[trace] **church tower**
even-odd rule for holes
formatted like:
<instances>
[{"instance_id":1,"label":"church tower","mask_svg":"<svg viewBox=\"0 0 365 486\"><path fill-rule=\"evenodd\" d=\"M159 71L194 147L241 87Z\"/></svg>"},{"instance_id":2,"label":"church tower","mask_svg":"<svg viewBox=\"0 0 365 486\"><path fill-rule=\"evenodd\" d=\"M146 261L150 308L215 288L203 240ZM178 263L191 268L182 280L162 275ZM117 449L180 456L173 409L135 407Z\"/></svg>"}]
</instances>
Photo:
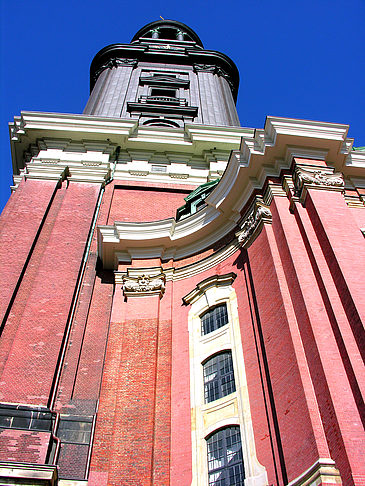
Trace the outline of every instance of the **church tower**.
<instances>
[{"instance_id":1,"label":"church tower","mask_svg":"<svg viewBox=\"0 0 365 486\"><path fill-rule=\"evenodd\" d=\"M235 105L240 77L234 63L221 52L206 50L194 30L177 21L159 20L140 29L129 44L116 44L103 48L91 62L91 93L83 114L23 112L10 125L14 180L13 193L0 218L0 484L79 486L151 485L156 486L246 486L363 485L364 479L364 298L365 250L365 151L353 148L347 125L272 117L267 118L263 129L241 128Z\"/></svg>"}]
</instances>

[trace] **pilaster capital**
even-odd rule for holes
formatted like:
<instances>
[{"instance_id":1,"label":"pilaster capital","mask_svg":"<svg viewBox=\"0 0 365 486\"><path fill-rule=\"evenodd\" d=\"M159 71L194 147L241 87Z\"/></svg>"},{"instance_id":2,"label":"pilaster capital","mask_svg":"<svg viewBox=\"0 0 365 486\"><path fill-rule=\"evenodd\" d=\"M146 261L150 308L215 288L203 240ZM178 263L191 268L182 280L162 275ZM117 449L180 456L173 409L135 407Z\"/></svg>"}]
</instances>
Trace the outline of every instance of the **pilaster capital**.
<instances>
[{"instance_id":1,"label":"pilaster capital","mask_svg":"<svg viewBox=\"0 0 365 486\"><path fill-rule=\"evenodd\" d=\"M240 225L240 230L236 234L238 241L242 246L246 248L250 246L259 234L264 223L272 223L272 215L269 206L265 205L261 199L257 198L249 211L245 216L242 221Z\"/></svg>"},{"instance_id":2,"label":"pilaster capital","mask_svg":"<svg viewBox=\"0 0 365 486\"><path fill-rule=\"evenodd\" d=\"M194 71L198 73L199 72L205 72L214 74L215 73L217 68L215 65L203 64L194 64Z\"/></svg>"},{"instance_id":3,"label":"pilaster capital","mask_svg":"<svg viewBox=\"0 0 365 486\"><path fill-rule=\"evenodd\" d=\"M114 67L122 66L131 67L134 69L138 64L138 60L133 58L121 58L115 57L110 59L99 67L94 73L93 80L96 81L100 74L106 69L110 69Z\"/></svg>"},{"instance_id":4,"label":"pilaster capital","mask_svg":"<svg viewBox=\"0 0 365 486\"><path fill-rule=\"evenodd\" d=\"M296 191L302 201L305 200L306 193L308 188L312 188L324 190L343 191L345 185L343 176L341 172L334 173L331 168L316 169L309 170L297 165L296 164L293 175L293 180Z\"/></svg>"}]
</instances>

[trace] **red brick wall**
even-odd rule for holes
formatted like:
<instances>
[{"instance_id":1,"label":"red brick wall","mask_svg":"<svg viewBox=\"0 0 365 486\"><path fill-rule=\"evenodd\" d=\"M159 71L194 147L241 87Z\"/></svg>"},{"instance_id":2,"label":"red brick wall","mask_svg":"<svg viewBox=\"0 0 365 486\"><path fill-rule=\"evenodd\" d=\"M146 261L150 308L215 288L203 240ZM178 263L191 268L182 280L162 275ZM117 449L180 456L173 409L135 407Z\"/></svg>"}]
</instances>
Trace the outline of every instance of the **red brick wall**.
<instances>
[{"instance_id":1,"label":"red brick wall","mask_svg":"<svg viewBox=\"0 0 365 486\"><path fill-rule=\"evenodd\" d=\"M260 344L267 361L266 380L269 401L271 388L271 400L269 405L273 419L272 429L275 433L274 440L278 449L277 463L282 472L282 479L284 483L295 478L312 465L318 458L318 446L316 442L303 384L303 374L298 362L298 349L294 340L298 342L297 325L285 278L282 272L280 259L276 245L272 227L266 224L261 233L249 249L248 253L252 276L253 290L257 300L259 319L257 333L261 340ZM306 365L301 355L302 366Z\"/></svg>"},{"instance_id":2,"label":"red brick wall","mask_svg":"<svg viewBox=\"0 0 365 486\"><path fill-rule=\"evenodd\" d=\"M60 348L85 247L99 190L97 185L76 183L64 184L56 194L35 247L2 335L0 346L1 371L0 398L8 402L47 405Z\"/></svg>"},{"instance_id":3,"label":"red brick wall","mask_svg":"<svg viewBox=\"0 0 365 486\"><path fill-rule=\"evenodd\" d=\"M236 291L238 303L238 308L240 327L249 397L251 406L251 415L256 447L257 458L260 464L264 465L267 471L268 477L268 484L277 484L277 470L279 467L274 462L274 446L276 447L275 439L272 428L272 414L270 414L270 404L264 402L268 401L268 393L264 378L264 369L260 347L259 337L257 334L257 325L253 303L253 299L247 267L247 252L243 249L235 258L233 270L237 273L237 277L233 285ZM270 416L271 428L267 417ZM275 456L278 462L277 450Z\"/></svg>"},{"instance_id":4,"label":"red brick wall","mask_svg":"<svg viewBox=\"0 0 365 486\"><path fill-rule=\"evenodd\" d=\"M33 431L10 429L0 429L0 461L21 462L37 464L45 464L50 443L51 434L48 432Z\"/></svg>"},{"instance_id":5,"label":"red brick wall","mask_svg":"<svg viewBox=\"0 0 365 486\"><path fill-rule=\"evenodd\" d=\"M12 194L0 217L0 266L1 270L0 279L0 326L3 321L15 289L25 265L38 231L43 219L56 187L57 181L49 181L23 180L20 184L16 192Z\"/></svg>"},{"instance_id":6,"label":"red brick wall","mask_svg":"<svg viewBox=\"0 0 365 486\"><path fill-rule=\"evenodd\" d=\"M167 442L162 432L169 429L170 418L169 411L169 371L170 353L169 336L170 322L159 322L159 296L130 298L125 303L119 287L115 295L107 349L91 465L91 472L108 472L108 484L121 484L129 482L136 484L149 484L154 477L155 484L168 485L169 481L168 459L160 449L155 449L156 446ZM167 411L163 406L166 401Z\"/></svg>"},{"instance_id":7,"label":"red brick wall","mask_svg":"<svg viewBox=\"0 0 365 486\"><path fill-rule=\"evenodd\" d=\"M114 224L115 221L124 221L133 222L152 221L159 220L176 216L176 209L185 204L184 198L190 191L180 191L146 188L122 187L115 185L114 192L108 220L108 224Z\"/></svg>"}]
</instances>

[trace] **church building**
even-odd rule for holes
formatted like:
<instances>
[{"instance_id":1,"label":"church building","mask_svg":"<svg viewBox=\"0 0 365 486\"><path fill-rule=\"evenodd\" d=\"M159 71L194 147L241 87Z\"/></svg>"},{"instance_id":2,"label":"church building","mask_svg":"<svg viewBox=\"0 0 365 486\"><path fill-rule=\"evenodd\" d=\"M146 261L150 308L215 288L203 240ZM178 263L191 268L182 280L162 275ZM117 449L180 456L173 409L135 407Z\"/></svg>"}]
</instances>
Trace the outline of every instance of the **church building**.
<instances>
[{"instance_id":1,"label":"church building","mask_svg":"<svg viewBox=\"0 0 365 486\"><path fill-rule=\"evenodd\" d=\"M267 116L264 128L241 127L235 105L239 82L237 66L221 52L206 50L196 32L178 21L159 20L142 27L128 44L112 44L96 54L90 70L91 93L83 114L23 112L9 125L14 179L13 192L0 218L0 485L58 486L365 486L364 332L365 303L365 149L355 149L347 125Z\"/></svg>"}]
</instances>

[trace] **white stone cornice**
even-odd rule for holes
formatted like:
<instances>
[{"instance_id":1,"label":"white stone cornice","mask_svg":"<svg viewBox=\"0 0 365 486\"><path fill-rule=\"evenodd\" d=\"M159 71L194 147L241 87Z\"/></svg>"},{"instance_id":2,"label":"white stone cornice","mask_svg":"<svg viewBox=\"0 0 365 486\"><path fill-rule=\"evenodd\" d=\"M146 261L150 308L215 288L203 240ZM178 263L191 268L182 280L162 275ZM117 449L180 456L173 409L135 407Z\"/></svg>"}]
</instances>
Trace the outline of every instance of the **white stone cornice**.
<instances>
[{"instance_id":1,"label":"white stone cornice","mask_svg":"<svg viewBox=\"0 0 365 486\"><path fill-rule=\"evenodd\" d=\"M265 125L265 134L268 134L270 141L275 142L278 135L289 135L299 137L333 140L344 142L346 139L349 127L348 125L316 121L274 117L272 116L268 116Z\"/></svg>"},{"instance_id":2,"label":"white stone cornice","mask_svg":"<svg viewBox=\"0 0 365 486\"><path fill-rule=\"evenodd\" d=\"M357 173L350 169L352 169L365 168L365 151L359 152L361 151L350 151L347 156L346 161L346 165L348 169L347 172L352 175L353 174L354 175Z\"/></svg>"},{"instance_id":3,"label":"white stone cornice","mask_svg":"<svg viewBox=\"0 0 365 486\"><path fill-rule=\"evenodd\" d=\"M20 117L14 117L14 123L12 127L12 139L15 140L20 136L27 134L27 132L37 130L42 131L46 130L50 133L57 133L57 134L82 132L84 135L88 134L93 136L97 135L96 139L100 139L99 133L106 134L130 135L135 128L138 122L131 119L122 119L85 115L70 114L54 113L22 112Z\"/></svg>"},{"instance_id":4,"label":"white stone cornice","mask_svg":"<svg viewBox=\"0 0 365 486\"><path fill-rule=\"evenodd\" d=\"M225 153L225 161L232 149L239 149L241 138L248 139L253 137L253 129L237 127L222 127L198 125L186 125L183 129L138 126L138 121L130 118L125 119L87 115L81 115L50 113L23 112L9 126L13 161L14 173L18 173L24 166L24 153L29 152L34 156L41 150L56 149L75 153L99 151L110 155L118 145L125 153L129 153L145 151L148 155L147 160L151 160L151 154L165 152L169 163L186 163L196 156L204 159L206 151L211 151L213 146L216 154ZM187 174L187 171L171 170L172 178L176 174ZM198 176L194 176L197 181L191 180L192 184L201 182ZM206 178L208 174L208 162L207 167Z\"/></svg>"},{"instance_id":5,"label":"white stone cornice","mask_svg":"<svg viewBox=\"0 0 365 486\"><path fill-rule=\"evenodd\" d=\"M116 263L113 252L126 252L132 256L136 248L144 248L148 252L162 247L161 257L173 254L175 258L183 258L208 248L235 228L242 212L250 200L254 191L261 191L268 175L279 177L283 169L289 169L291 165L288 155L300 154L315 155L321 158L334 154L339 156L338 163L343 164L344 154L338 155L347 132L348 126L269 117L264 131L255 131L255 140L249 137L243 137L240 151L233 150L226 169L219 183L206 199L206 207L185 219L177 222L171 219L160 222L138 223L115 223L114 228L106 227L99 227L99 256L107 267L112 268ZM207 127L199 126L187 126L192 138L199 137ZM252 215L260 221L252 233L256 235L262 221L262 208ZM313 132L317 133L319 149L313 152ZM206 137L219 129L211 126L205 133ZM320 135L327 138L319 139ZM240 129L234 129L235 134ZM240 231L242 236L246 231ZM254 241L249 237L248 242ZM109 235L113 235L112 242ZM226 131L232 130L230 126Z\"/></svg>"}]
</instances>

